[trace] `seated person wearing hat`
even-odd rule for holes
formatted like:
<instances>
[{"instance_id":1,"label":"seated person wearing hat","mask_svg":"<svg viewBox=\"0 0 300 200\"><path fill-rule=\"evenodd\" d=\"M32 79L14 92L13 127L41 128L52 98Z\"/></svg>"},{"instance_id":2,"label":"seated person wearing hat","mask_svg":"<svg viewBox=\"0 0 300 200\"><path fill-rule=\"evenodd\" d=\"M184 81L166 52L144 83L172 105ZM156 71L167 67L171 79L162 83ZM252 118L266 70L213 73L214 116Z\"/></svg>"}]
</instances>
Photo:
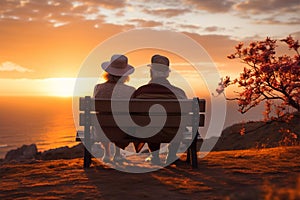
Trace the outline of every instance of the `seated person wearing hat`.
<instances>
[{"instance_id":1,"label":"seated person wearing hat","mask_svg":"<svg viewBox=\"0 0 300 200\"><path fill-rule=\"evenodd\" d=\"M114 98L121 99L129 99L134 92L136 88L129 86L124 83L129 80L129 75L134 72L134 68L128 64L128 58L123 55L113 55L110 61L105 62L101 64L102 69L106 72L103 77L107 81L101 84L97 84L94 89L94 98L105 98L110 99ZM106 162L110 161L110 153L109 142L113 139L119 138L123 138L127 136L124 132L117 128L114 130L108 129L110 130L104 130L106 137L103 137L102 132L101 123L99 120L99 124L94 125L94 131L95 139L102 142L104 149L104 154L103 161ZM120 161L124 158L120 154L120 148L124 149L129 143L115 142L116 145L115 150L115 154L113 160L116 161Z\"/></svg>"},{"instance_id":2,"label":"seated person wearing hat","mask_svg":"<svg viewBox=\"0 0 300 200\"><path fill-rule=\"evenodd\" d=\"M187 99L185 92L181 89L172 85L167 79L169 75L170 71L169 66L169 60L167 57L159 55L154 55L151 59L150 72L151 78L150 82L146 85L142 86L136 90L132 96L132 98L149 99ZM177 140L169 144L168 149L168 154L166 162L168 164L172 163L178 159L176 155L180 143L181 137L180 138L181 133L176 135ZM159 151L160 147L160 143L154 143L148 142L148 146L151 153L150 157L146 158L154 164L160 164ZM178 128L163 128L159 136L162 136L169 133L173 135L178 131ZM141 143L139 144L134 144L138 147L137 150L138 152L141 148L145 144Z\"/></svg>"}]
</instances>

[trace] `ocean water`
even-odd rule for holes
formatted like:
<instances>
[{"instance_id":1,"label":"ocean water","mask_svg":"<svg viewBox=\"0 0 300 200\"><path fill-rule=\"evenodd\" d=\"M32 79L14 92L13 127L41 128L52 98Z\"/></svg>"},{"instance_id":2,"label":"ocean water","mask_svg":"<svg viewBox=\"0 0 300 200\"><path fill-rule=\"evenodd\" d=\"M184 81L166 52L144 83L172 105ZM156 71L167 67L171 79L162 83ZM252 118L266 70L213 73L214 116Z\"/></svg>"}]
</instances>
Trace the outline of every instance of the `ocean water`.
<instances>
[{"instance_id":1,"label":"ocean water","mask_svg":"<svg viewBox=\"0 0 300 200\"><path fill-rule=\"evenodd\" d=\"M24 144L31 144L35 143L40 151L63 146L73 146L79 143L75 141L76 132L75 123L73 119L72 104L72 98L46 97L0 97L0 158L4 157L7 151L21 146ZM262 119L263 106L254 109L244 115L237 112L237 106L235 102L229 102L227 105L227 110L224 128L238 122L245 122L250 120L254 121ZM207 109L208 113L206 116L206 127L202 129L202 133L206 131L210 121L209 109ZM211 124L213 126L216 121Z\"/></svg>"},{"instance_id":2,"label":"ocean water","mask_svg":"<svg viewBox=\"0 0 300 200\"><path fill-rule=\"evenodd\" d=\"M43 151L52 148L64 146L72 146L78 144L75 141L76 129L73 121L72 106L72 98L42 97L0 97L0 134L1 138L0 143L0 158L4 157L6 152L21 146L24 144L31 144L35 143L37 146L39 151Z\"/></svg>"}]
</instances>

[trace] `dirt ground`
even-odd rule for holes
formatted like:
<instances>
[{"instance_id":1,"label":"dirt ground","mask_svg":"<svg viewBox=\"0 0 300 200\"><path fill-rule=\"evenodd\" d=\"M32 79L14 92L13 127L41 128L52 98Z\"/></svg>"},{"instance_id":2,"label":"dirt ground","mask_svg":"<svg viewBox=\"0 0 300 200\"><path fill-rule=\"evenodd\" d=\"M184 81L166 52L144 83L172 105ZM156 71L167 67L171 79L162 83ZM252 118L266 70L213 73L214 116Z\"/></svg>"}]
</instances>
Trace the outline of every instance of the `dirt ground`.
<instances>
[{"instance_id":1,"label":"dirt ground","mask_svg":"<svg viewBox=\"0 0 300 200\"><path fill-rule=\"evenodd\" d=\"M84 170L82 167L83 159L39 161L35 160L24 164L19 163L1 164L0 171L1 182L0 183L0 199L102 199L106 200L123 199L153 199L157 200L162 199L170 199L174 200L181 199L264 199L268 200L275 199L300 199L300 146L295 147L281 147L268 149L252 150L239 150L233 151L211 152L205 157L199 160L199 169L193 169L184 162L176 166L172 165L153 172L136 174L121 172L111 168L99 161L94 161L91 168ZM123 167L128 167L125 163ZM146 163L144 167L149 167Z\"/></svg>"}]
</instances>

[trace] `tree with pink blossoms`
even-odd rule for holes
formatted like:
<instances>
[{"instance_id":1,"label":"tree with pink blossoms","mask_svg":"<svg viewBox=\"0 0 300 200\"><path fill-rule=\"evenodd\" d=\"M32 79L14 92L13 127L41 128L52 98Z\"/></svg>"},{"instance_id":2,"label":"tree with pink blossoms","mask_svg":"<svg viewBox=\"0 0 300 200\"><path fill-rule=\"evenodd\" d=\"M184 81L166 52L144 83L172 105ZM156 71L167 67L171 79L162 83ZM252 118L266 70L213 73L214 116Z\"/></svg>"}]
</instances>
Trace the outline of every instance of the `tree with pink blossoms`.
<instances>
[{"instance_id":1,"label":"tree with pink blossoms","mask_svg":"<svg viewBox=\"0 0 300 200\"><path fill-rule=\"evenodd\" d=\"M291 36L286 37L288 38L279 41L288 45L290 53L283 55L277 55L276 51L278 47L278 41L268 38L262 41L251 42L246 48L242 42L235 47L236 51L231 55L227 57L230 59L239 59L245 66L239 77L233 80L228 76L221 81L217 90L216 91L220 94L224 92L224 89L232 85L236 85L242 89L237 92L237 96L233 98L226 98L232 100L238 100L239 112L244 113L264 101L266 102L266 108L265 112L268 116L272 105L276 108L278 117L283 116L285 108L289 106L294 108L295 110L300 111L300 59L299 50L300 46L298 40L296 40Z\"/></svg>"}]
</instances>

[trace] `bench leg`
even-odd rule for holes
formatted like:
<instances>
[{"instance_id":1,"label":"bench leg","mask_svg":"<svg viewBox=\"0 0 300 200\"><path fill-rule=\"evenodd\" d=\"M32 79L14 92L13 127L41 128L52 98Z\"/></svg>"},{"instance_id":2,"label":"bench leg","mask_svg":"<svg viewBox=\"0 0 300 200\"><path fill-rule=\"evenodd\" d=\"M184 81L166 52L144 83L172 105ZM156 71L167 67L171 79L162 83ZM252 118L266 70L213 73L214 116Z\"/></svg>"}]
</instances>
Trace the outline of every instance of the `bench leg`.
<instances>
[{"instance_id":1,"label":"bench leg","mask_svg":"<svg viewBox=\"0 0 300 200\"><path fill-rule=\"evenodd\" d=\"M84 148L84 166L82 167L87 168L89 168L91 164L91 157L92 159L91 153L86 149L88 148Z\"/></svg>"},{"instance_id":2,"label":"bench leg","mask_svg":"<svg viewBox=\"0 0 300 200\"><path fill-rule=\"evenodd\" d=\"M191 154L192 168L197 169L195 168L199 168L198 167L197 151L197 139L195 138L192 143L190 149L191 147Z\"/></svg>"},{"instance_id":3,"label":"bench leg","mask_svg":"<svg viewBox=\"0 0 300 200\"><path fill-rule=\"evenodd\" d=\"M188 146L186 158L186 162L190 164L191 162L191 156L190 158L191 154L191 148L189 147Z\"/></svg>"}]
</instances>

